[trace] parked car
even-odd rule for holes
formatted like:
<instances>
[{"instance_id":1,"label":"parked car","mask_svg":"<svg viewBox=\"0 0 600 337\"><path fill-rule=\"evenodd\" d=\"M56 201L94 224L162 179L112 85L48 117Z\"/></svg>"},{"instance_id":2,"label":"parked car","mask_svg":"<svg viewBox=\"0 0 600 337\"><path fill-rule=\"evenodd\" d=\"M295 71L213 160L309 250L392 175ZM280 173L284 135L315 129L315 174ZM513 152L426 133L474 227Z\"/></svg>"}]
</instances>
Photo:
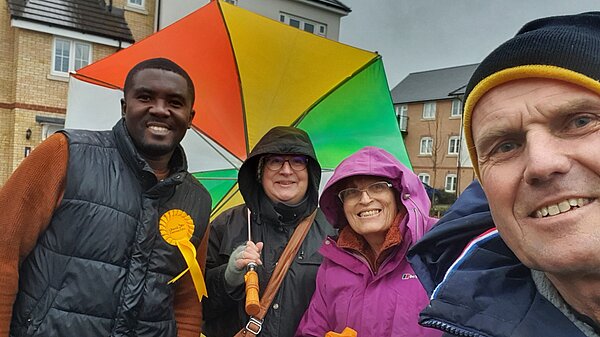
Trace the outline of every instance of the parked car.
<instances>
[{"instance_id":1,"label":"parked car","mask_svg":"<svg viewBox=\"0 0 600 337\"><path fill-rule=\"evenodd\" d=\"M432 203L433 204L438 202L442 195L442 191L438 189L432 187L425 183L423 183L424 187L429 198Z\"/></svg>"}]
</instances>

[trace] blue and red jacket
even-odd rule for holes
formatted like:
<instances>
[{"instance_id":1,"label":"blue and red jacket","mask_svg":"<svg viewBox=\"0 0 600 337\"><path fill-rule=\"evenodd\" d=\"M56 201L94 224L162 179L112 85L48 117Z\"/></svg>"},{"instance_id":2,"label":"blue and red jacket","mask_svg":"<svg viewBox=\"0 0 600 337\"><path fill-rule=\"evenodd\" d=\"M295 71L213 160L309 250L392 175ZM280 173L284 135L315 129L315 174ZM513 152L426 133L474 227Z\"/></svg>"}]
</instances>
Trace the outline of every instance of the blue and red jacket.
<instances>
[{"instance_id":1,"label":"blue and red jacket","mask_svg":"<svg viewBox=\"0 0 600 337\"><path fill-rule=\"evenodd\" d=\"M585 335L558 309L539 293L532 278L530 269L521 263L500 237L493 222L487 201L479 183L475 180L461 195L445 216L408 252L408 259L430 297L430 305L420 313L419 323L424 326L437 328L446 332L445 336L524 337L540 336L549 337L584 337Z\"/></svg>"}]
</instances>

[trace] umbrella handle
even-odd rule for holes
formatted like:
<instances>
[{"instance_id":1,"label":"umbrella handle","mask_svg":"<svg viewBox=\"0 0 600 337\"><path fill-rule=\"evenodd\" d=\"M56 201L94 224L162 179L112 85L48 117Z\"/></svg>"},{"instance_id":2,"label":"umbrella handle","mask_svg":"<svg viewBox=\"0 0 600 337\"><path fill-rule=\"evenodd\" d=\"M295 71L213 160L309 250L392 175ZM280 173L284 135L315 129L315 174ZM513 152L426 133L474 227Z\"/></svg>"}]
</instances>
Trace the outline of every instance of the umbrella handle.
<instances>
[{"instance_id":1,"label":"umbrella handle","mask_svg":"<svg viewBox=\"0 0 600 337\"><path fill-rule=\"evenodd\" d=\"M248 270L245 275L246 289L246 297L245 310L248 315L252 316L256 316L260 312L259 289L258 275L256 271L255 272L256 264L254 263L248 263Z\"/></svg>"}]
</instances>

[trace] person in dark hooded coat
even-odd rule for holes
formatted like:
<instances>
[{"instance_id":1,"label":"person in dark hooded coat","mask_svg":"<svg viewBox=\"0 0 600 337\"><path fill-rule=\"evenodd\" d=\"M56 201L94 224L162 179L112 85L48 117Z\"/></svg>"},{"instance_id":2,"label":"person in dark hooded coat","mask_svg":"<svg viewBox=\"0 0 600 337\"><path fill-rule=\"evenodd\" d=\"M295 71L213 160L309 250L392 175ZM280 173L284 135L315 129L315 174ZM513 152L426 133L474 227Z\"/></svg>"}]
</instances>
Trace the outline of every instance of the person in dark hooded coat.
<instances>
[{"instance_id":1,"label":"person in dark hooded coat","mask_svg":"<svg viewBox=\"0 0 600 337\"><path fill-rule=\"evenodd\" d=\"M245 203L225 211L213 220L208 249L206 280L209 297L203 301L205 324L204 334L208 337L231 337L247 324L249 318L244 310L245 302L244 276L248 262L256 262L261 296L285 247L298 224L317 209L321 170L311 141L307 133L297 128L278 126L267 132L257 144L241 167L238 176L239 187ZM315 289L316 274L323 257L317 251L327 236L336 233L319 210L265 317L260 336L292 337ZM248 241L248 218L251 222L251 233L252 241Z\"/></svg>"}]
</instances>

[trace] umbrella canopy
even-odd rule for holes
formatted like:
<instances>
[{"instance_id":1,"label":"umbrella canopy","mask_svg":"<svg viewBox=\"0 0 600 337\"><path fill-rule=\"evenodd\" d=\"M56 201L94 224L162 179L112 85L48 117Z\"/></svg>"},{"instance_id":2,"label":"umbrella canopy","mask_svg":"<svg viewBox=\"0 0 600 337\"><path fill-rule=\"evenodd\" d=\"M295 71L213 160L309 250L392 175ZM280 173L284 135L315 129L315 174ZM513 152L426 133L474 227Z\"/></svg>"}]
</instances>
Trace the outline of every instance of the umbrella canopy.
<instances>
[{"instance_id":1,"label":"umbrella canopy","mask_svg":"<svg viewBox=\"0 0 600 337\"><path fill-rule=\"evenodd\" d=\"M140 61L156 57L170 58L188 71L196 86L195 115L192 128L182 142L188 156L189 170L207 187L213 198L213 218L223 210L243 202L236 183L238 169L252 148L269 129L278 125L295 126L307 131L313 141L319 161L325 172L324 181L328 179L328 174L341 160L360 148L369 145L382 147L410 167L408 158L397 123L380 55L311 34L220 1L213 1L166 28L131 46L79 70L70 80L66 127L96 129L109 128L120 118L119 100L127 72Z\"/></svg>"}]
</instances>

